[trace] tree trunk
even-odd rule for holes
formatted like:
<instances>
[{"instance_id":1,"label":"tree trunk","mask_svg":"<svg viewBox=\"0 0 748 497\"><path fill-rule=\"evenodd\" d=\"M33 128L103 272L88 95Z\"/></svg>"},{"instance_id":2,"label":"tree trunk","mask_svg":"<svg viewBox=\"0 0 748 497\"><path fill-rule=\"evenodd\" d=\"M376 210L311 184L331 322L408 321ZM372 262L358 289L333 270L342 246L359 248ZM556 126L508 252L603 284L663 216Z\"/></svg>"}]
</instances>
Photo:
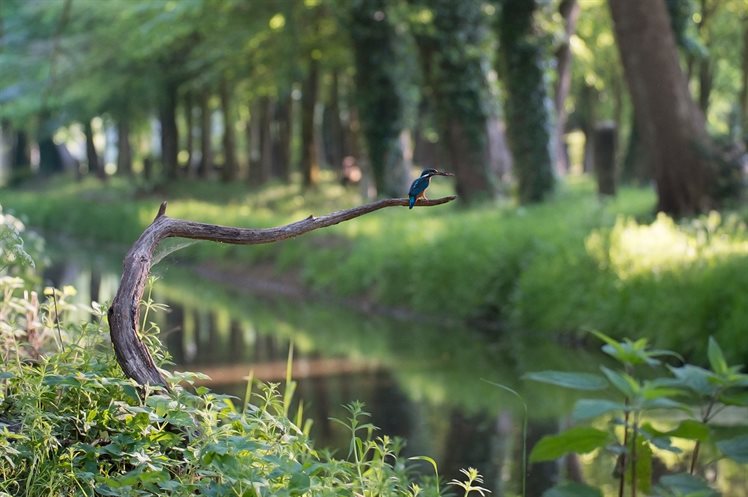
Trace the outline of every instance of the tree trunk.
<instances>
[{"instance_id":1,"label":"tree trunk","mask_svg":"<svg viewBox=\"0 0 748 497\"><path fill-rule=\"evenodd\" d=\"M616 139L616 125L612 123L599 123L595 126L594 135L594 168L598 186L598 194L601 196L614 196L616 192L616 178L615 161Z\"/></svg>"},{"instance_id":2,"label":"tree trunk","mask_svg":"<svg viewBox=\"0 0 748 497\"><path fill-rule=\"evenodd\" d=\"M236 156L236 134L234 126L234 121L232 109L231 90L225 77L221 79L220 90L220 97L224 123L223 142L224 154L224 161L222 173L222 180L226 182L236 181L238 173L238 164Z\"/></svg>"},{"instance_id":3,"label":"tree trunk","mask_svg":"<svg viewBox=\"0 0 748 497\"><path fill-rule=\"evenodd\" d=\"M343 148L344 144L344 137L343 124L340 115L340 106L339 104L341 97L339 85L339 71L333 70L331 77L331 81L329 98L329 102L326 108L324 123L326 141L326 160L334 170L339 169L342 165L344 154Z\"/></svg>"},{"instance_id":4,"label":"tree trunk","mask_svg":"<svg viewBox=\"0 0 748 497\"><path fill-rule=\"evenodd\" d=\"M704 117L691 98L685 76L680 67L675 41L664 2L652 2L648 0L609 0L615 33L643 144L652 158L658 197L658 210L677 216L692 214L714 206L712 195L715 172L705 157L712 147L706 134Z\"/></svg>"},{"instance_id":5,"label":"tree trunk","mask_svg":"<svg viewBox=\"0 0 748 497\"><path fill-rule=\"evenodd\" d=\"M129 118L123 117L117 121L118 145L117 168L118 173L122 175L131 176L132 174L132 149L130 139L130 131Z\"/></svg>"},{"instance_id":6,"label":"tree trunk","mask_svg":"<svg viewBox=\"0 0 748 497\"><path fill-rule=\"evenodd\" d=\"M212 114L210 106L210 93L205 89L201 94L200 106L201 112L201 120L200 124L201 134L201 157L198 168L198 177L203 178L207 178L212 168Z\"/></svg>"},{"instance_id":7,"label":"tree trunk","mask_svg":"<svg viewBox=\"0 0 748 497\"><path fill-rule=\"evenodd\" d=\"M275 108L275 122L276 132L273 139L273 157L272 176L287 183L290 178L291 143L292 107L292 101L290 91L282 94Z\"/></svg>"},{"instance_id":8,"label":"tree trunk","mask_svg":"<svg viewBox=\"0 0 748 497\"><path fill-rule=\"evenodd\" d=\"M541 201L552 191L555 184L552 124L544 74L542 47L537 38L534 16L537 1L517 0L505 0L499 24L500 64L506 89L506 116L508 141L513 154L514 172L518 182L519 200L524 203Z\"/></svg>"},{"instance_id":9,"label":"tree trunk","mask_svg":"<svg viewBox=\"0 0 748 497\"><path fill-rule=\"evenodd\" d=\"M491 173L489 142L487 135L488 105L491 99L488 85L486 56L483 47L486 42L487 30L482 11L483 1L471 0L456 2L452 0L429 0L423 4L430 7L434 15L434 28L438 34L420 33L416 38L421 57L425 78L430 88L431 104L434 109L442 147L445 153L444 168L452 169L456 174L456 189L462 200L468 201L492 196L495 192L494 177Z\"/></svg>"},{"instance_id":10,"label":"tree trunk","mask_svg":"<svg viewBox=\"0 0 748 497\"><path fill-rule=\"evenodd\" d=\"M314 117L318 91L319 71L319 61L310 55L308 62L308 71L303 83L301 106L301 145L302 149L301 154L301 168L303 184L306 187L313 186L318 182L319 168L314 129Z\"/></svg>"},{"instance_id":11,"label":"tree trunk","mask_svg":"<svg viewBox=\"0 0 748 497\"><path fill-rule=\"evenodd\" d=\"M740 104L742 112L742 121L743 135L747 145L748 145L748 16L745 16L743 22L743 36L742 59L742 83L740 99Z\"/></svg>"},{"instance_id":12,"label":"tree trunk","mask_svg":"<svg viewBox=\"0 0 748 497\"><path fill-rule=\"evenodd\" d=\"M260 161L259 166L258 185L267 182L271 177L274 160L273 133L273 120L275 112L275 104L274 100L267 96L261 98L260 103L260 107L261 111L259 124L260 128L259 142L260 148Z\"/></svg>"},{"instance_id":13,"label":"tree trunk","mask_svg":"<svg viewBox=\"0 0 748 497\"><path fill-rule=\"evenodd\" d=\"M88 174L95 174L100 179L105 179L105 172L100 160L99 155L96 149L94 139L94 133L92 128L90 119L86 119L84 123L84 130L86 146L86 155L88 167Z\"/></svg>"},{"instance_id":14,"label":"tree trunk","mask_svg":"<svg viewBox=\"0 0 748 497\"><path fill-rule=\"evenodd\" d=\"M192 177L194 173L193 169L194 145L194 131L193 98L193 92L189 90L185 93L184 104L184 111L186 126L186 162L184 166L187 176Z\"/></svg>"},{"instance_id":15,"label":"tree trunk","mask_svg":"<svg viewBox=\"0 0 748 497\"><path fill-rule=\"evenodd\" d=\"M28 134L25 130L20 129L15 130L11 154L11 166L15 174L21 173L25 169L30 170L31 159L30 154L30 150L28 138Z\"/></svg>"},{"instance_id":16,"label":"tree trunk","mask_svg":"<svg viewBox=\"0 0 748 497\"><path fill-rule=\"evenodd\" d=\"M353 44L356 72L356 89L370 165L377 192L380 196L404 196L410 182L410 168L402 147L401 136L406 127L405 116L410 106L407 97L407 59L397 50L402 43L397 34L395 23L387 14L388 0L363 0L354 3L351 12L351 35ZM337 92L337 82L334 77L333 88Z\"/></svg>"},{"instance_id":17,"label":"tree trunk","mask_svg":"<svg viewBox=\"0 0 748 497\"><path fill-rule=\"evenodd\" d=\"M559 10L564 21L565 34L563 42L556 52L557 68L557 77L554 102L556 114L555 133L554 137L556 156L556 174L563 174L569 171L569 161L564 142L565 130L568 116L565 105L571 87L572 65L572 55L570 41L575 32L576 24L581 10L577 0L562 0Z\"/></svg>"},{"instance_id":18,"label":"tree trunk","mask_svg":"<svg viewBox=\"0 0 748 497\"><path fill-rule=\"evenodd\" d=\"M176 121L177 97L178 84L174 82L168 82L165 86L162 98L160 113L161 129L161 145L162 161L164 169L164 173L167 179L173 179L177 177L179 168L178 161L178 130Z\"/></svg>"}]
</instances>

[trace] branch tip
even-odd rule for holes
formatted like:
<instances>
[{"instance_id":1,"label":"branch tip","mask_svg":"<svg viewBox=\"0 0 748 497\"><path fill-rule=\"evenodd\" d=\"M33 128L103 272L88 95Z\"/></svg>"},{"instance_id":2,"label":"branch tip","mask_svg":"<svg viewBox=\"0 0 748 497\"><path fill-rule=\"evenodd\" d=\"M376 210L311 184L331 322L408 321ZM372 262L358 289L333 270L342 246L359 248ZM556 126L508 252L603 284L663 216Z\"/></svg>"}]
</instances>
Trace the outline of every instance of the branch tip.
<instances>
[{"instance_id":1,"label":"branch tip","mask_svg":"<svg viewBox=\"0 0 748 497\"><path fill-rule=\"evenodd\" d=\"M153 221L155 221L161 217L165 215L167 206L167 201L163 201L160 206L157 214Z\"/></svg>"}]
</instances>

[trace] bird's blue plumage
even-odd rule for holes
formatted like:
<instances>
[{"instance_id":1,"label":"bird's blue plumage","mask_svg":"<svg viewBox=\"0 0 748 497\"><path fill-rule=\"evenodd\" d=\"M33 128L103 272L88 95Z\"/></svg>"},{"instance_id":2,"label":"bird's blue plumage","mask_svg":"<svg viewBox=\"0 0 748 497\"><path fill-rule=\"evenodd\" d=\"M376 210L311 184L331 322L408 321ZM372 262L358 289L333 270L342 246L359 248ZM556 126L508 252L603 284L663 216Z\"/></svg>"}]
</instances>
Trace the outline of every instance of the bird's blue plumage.
<instances>
[{"instance_id":1,"label":"bird's blue plumage","mask_svg":"<svg viewBox=\"0 0 748 497\"><path fill-rule=\"evenodd\" d=\"M430 184L431 175L427 175L425 170L422 176L413 181L410 187L409 194L409 209L413 208L418 197L422 196L423 194Z\"/></svg>"}]
</instances>

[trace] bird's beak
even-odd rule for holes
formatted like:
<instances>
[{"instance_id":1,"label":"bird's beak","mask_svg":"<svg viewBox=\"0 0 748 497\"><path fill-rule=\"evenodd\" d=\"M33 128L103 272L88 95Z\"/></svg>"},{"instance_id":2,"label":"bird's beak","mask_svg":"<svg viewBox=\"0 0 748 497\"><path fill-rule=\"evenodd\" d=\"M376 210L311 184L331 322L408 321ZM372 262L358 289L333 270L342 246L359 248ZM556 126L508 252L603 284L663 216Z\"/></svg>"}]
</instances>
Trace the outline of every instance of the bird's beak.
<instances>
[{"instance_id":1,"label":"bird's beak","mask_svg":"<svg viewBox=\"0 0 748 497\"><path fill-rule=\"evenodd\" d=\"M454 173L441 171L439 171L434 175L450 176L454 176Z\"/></svg>"}]
</instances>

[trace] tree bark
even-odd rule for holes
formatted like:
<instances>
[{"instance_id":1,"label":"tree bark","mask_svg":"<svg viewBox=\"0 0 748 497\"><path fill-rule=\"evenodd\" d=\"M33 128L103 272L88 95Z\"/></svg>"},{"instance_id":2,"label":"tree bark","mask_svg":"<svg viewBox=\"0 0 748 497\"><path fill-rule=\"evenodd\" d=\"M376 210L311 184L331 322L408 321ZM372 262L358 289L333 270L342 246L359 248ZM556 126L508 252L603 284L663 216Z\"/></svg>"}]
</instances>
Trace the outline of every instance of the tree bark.
<instances>
[{"instance_id":1,"label":"tree bark","mask_svg":"<svg viewBox=\"0 0 748 497\"><path fill-rule=\"evenodd\" d=\"M132 167L132 148L130 140L130 131L129 118L125 117L121 117L117 122L118 144L117 167L117 172L122 175L131 176L133 172Z\"/></svg>"},{"instance_id":2,"label":"tree bark","mask_svg":"<svg viewBox=\"0 0 748 497\"><path fill-rule=\"evenodd\" d=\"M554 103L556 114L555 132L554 136L556 155L556 174L566 174L569 169L569 160L568 155L565 151L564 140L566 124L568 115L565 104L571 87L572 65L572 55L570 41L576 30L576 24L581 10L577 0L562 0L559 9L561 15L564 20L564 40L556 52L557 68L557 77Z\"/></svg>"},{"instance_id":3,"label":"tree bark","mask_svg":"<svg viewBox=\"0 0 748 497\"><path fill-rule=\"evenodd\" d=\"M317 229L334 225L386 207L399 206L409 206L406 198L386 199L319 217L310 216L305 219L284 226L262 229L255 229L221 226L171 218L165 215L167 203L163 202L154 221L141 235L126 255L123 265L123 272L119 288L108 311L110 333L117 360L126 375L142 385L153 385L168 386L164 376L155 364L151 355L137 334L137 325L140 315L140 306L153 258L154 251L161 240L171 237L176 237L241 245L267 244L298 236ZM438 199L418 202L416 207L441 205L457 198L452 196Z\"/></svg>"},{"instance_id":4,"label":"tree bark","mask_svg":"<svg viewBox=\"0 0 748 497\"><path fill-rule=\"evenodd\" d=\"M193 177L194 173L193 169L194 145L194 131L193 96L193 92L189 90L185 93L184 102L184 113L186 125L186 161L185 166L186 176Z\"/></svg>"},{"instance_id":5,"label":"tree bark","mask_svg":"<svg viewBox=\"0 0 748 497\"><path fill-rule=\"evenodd\" d=\"M691 98L685 76L680 67L675 41L664 2L644 0L608 0L617 41L643 144L652 159L658 196L658 210L677 216L692 214L713 207L715 203L712 195L715 172L705 157L712 147L705 130L705 118Z\"/></svg>"},{"instance_id":6,"label":"tree bark","mask_svg":"<svg viewBox=\"0 0 748 497\"><path fill-rule=\"evenodd\" d=\"M340 101L341 97L339 81L340 78L338 70L334 70L331 75L331 80L329 100L325 115L327 143L326 149L328 161L333 170L341 169L344 156L344 135L343 124L340 115Z\"/></svg>"},{"instance_id":7,"label":"tree bark","mask_svg":"<svg viewBox=\"0 0 748 497\"><path fill-rule=\"evenodd\" d=\"M222 173L222 181L227 182L236 181L238 174L238 163L236 155L236 135L232 107L231 90L225 77L221 79L220 90L220 95L221 105L224 123L223 137L222 141L224 152L224 161Z\"/></svg>"},{"instance_id":8,"label":"tree bark","mask_svg":"<svg viewBox=\"0 0 748 497\"><path fill-rule=\"evenodd\" d=\"M303 84L301 106L301 145L302 149L301 154L301 167L303 186L308 187L313 186L318 182L319 168L314 128L314 117L317 100L319 77L319 61L310 54L308 62L308 71Z\"/></svg>"},{"instance_id":9,"label":"tree bark","mask_svg":"<svg viewBox=\"0 0 748 497\"><path fill-rule=\"evenodd\" d=\"M275 114L274 118L276 131L273 138L273 155L272 176L287 183L290 179L291 142L292 124L292 101L290 91L282 94L275 106Z\"/></svg>"},{"instance_id":10,"label":"tree bark","mask_svg":"<svg viewBox=\"0 0 748 497\"><path fill-rule=\"evenodd\" d=\"M203 178L208 177L212 168L213 157L212 156L212 114L210 106L210 93L205 89L201 94L200 106L201 112L201 120L200 124L201 134L201 157L198 168L198 177Z\"/></svg>"},{"instance_id":11,"label":"tree bark","mask_svg":"<svg viewBox=\"0 0 748 497\"><path fill-rule=\"evenodd\" d=\"M86 146L86 155L88 166L88 174L95 174L97 178L104 180L106 177L104 169L95 146L93 130L92 128L90 119L86 119L84 123L84 130Z\"/></svg>"},{"instance_id":12,"label":"tree bark","mask_svg":"<svg viewBox=\"0 0 748 497\"><path fill-rule=\"evenodd\" d=\"M377 192L380 196L392 196L399 195L406 191L410 182L410 165L402 146L401 136L406 129L406 114L411 106L408 97L407 59L398 47L403 41L398 37L395 23L387 11L389 2L385 0L362 0L352 3L350 33L353 44L356 74L356 86L357 102L360 109L364 138L367 146L368 158Z\"/></svg>"},{"instance_id":13,"label":"tree bark","mask_svg":"<svg viewBox=\"0 0 748 497\"><path fill-rule=\"evenodd\" d=\"M167 179L173 179L177 177L179 169L178 158L178 130L176 121L177 97L178 83L169 81L165 84L162 99L160 111L161 133L161 145L162 161L165 175Z\"/></svg>"},{"instance_id":14,"label":"tree bark","mask_svg":"<svg viewBox=\"0 0 748 497\"><path fill-rule=\"evenodd\" d=\"M599 123L595 126L594 135L594 168L597 179L598 189L599 196L614 196L616 192L616 178L615 161L616 139L616 125L612 123Z\"/></svg>"},{"instance_id":15,"label":"tree bark","mask_svg":"<svg viewBox=\"0 0 748 497\"><path fill-rule=\"evenodd\" d=\"M491 99L488 86L486 54L483 49L487 36L487 28L482 11L482 1L472 0L456 2L452 0L429 0L423 3L433 11L435 33L419 33L416 37L425 79L429 87L432 107L435 113L442 148L446 159L443 166L452 169L456 175L456 189L462 200L468 201L492 197L495 192L495 178L490 169L490 154L487 127L489 116L488 105Z\"/></svg>"},{"instance_id":16,"label":"tree bark","mask_svg":"<svg viewBox=\"0 0 748 497\"><path fill-rule=\"evenodd\" d=\"M508 142L513 153L514 174L517 179L520 202L526 203L542 201L553 189L555 182L554 138L543 64L543 55L534 18L537 0L504 0L499 25L500 66L506 89L506 115Z\"/></svg>"},{"instance_id":17,"label":"tree bark","mask_svg":"<svg viewBox=\"0 0 748 497\"><path fill-rule=\"evenodd\" d=\"M746 143L748 146L748 16L745 16L743 22L743 36L742 59L742 84L740 98L740 105L742 113L742 121L743 135L745 138Z\"/></svg>"}]
</instances>

